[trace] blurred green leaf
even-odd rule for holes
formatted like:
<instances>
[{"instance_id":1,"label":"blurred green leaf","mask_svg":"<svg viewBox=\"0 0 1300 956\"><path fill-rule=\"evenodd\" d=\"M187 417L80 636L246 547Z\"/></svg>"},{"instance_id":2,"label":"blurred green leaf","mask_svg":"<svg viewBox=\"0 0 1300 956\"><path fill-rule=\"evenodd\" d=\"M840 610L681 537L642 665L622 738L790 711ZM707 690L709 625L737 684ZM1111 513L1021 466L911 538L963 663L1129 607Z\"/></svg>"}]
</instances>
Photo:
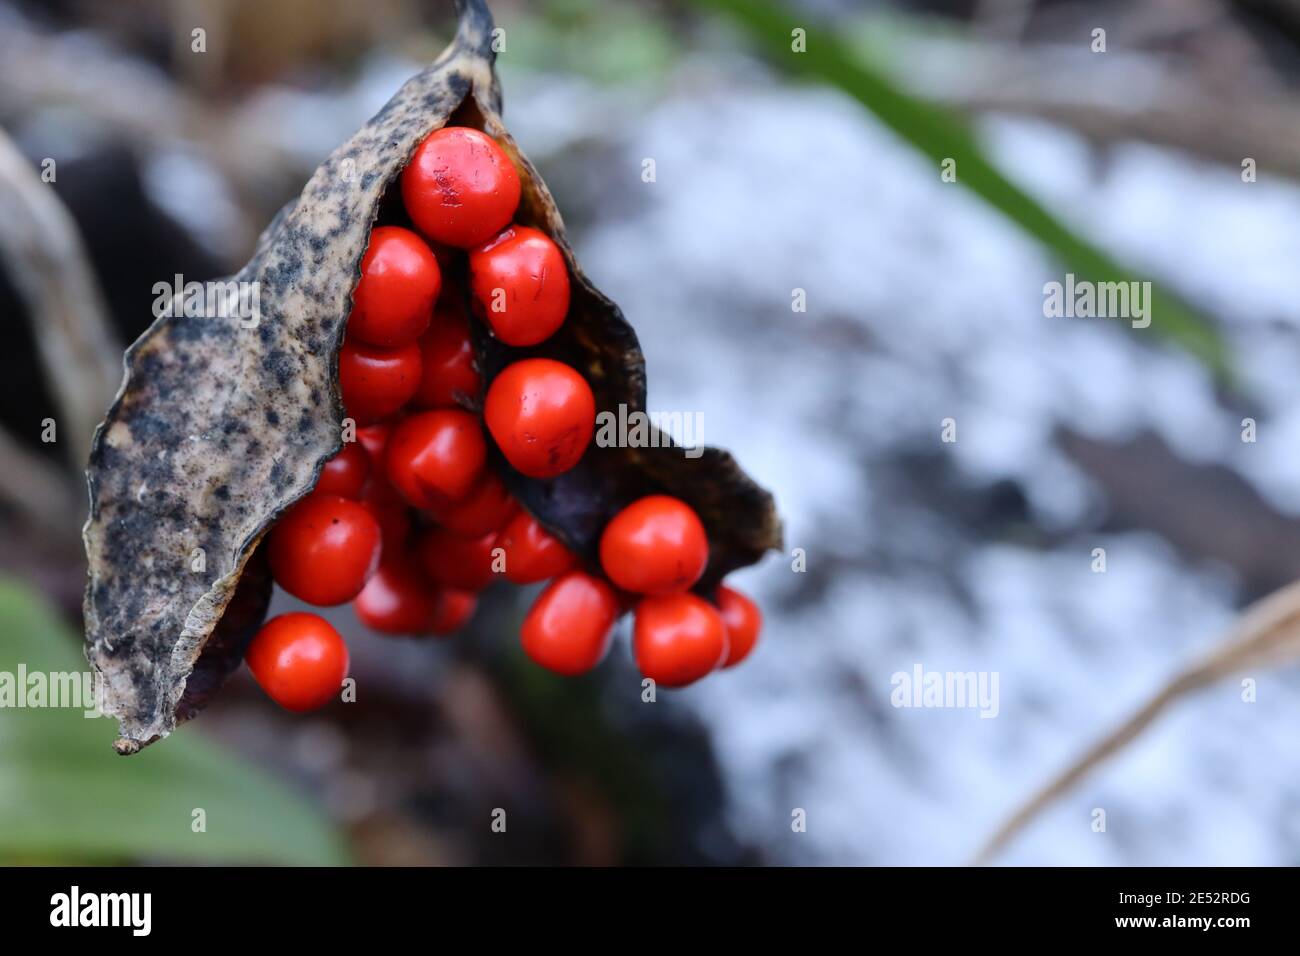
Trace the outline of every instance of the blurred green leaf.
<instances>
[{"instance_id":1,"label":"blurred green leaf","mask_svg":"<svg viewBox=\"0 0 1300 956\"><path fill-rule=\"evenodd\" d=\"M653 79L664 74L676 59L678 50L665 24L642 6L617 0L547 0L534 9L501 18L507 32L507 49L498 60L498 67L506 72L520 66L536 70L554 69L557 63L604 86Z\"/></svg>"},{"instance_id":2,"label":"blurred green leaf","mask_svg":"<svg viewBox=\"0 0 1300 956\"><path fill-rule=\"evenodd\" d=\"M1078 278L1096 282L1131 281L1137 274L1065 225L1034 198L1013 183L992 164L966 126L952 115L902 89L873 59L868 46L859 42L854 49L828 30L819 29L810 17L764 0L695 0L696 5L720 10L745 28L780 67L830 83L860 102L896 134L937 164L950 157L957 161L958 182L974 192L1050 250ZM1150 305L1152 318L1150 329L1180 346L1206 364L1222 381L1231 382L1232 376L1228 347L1212 324L1174 294L1153 281ZM806 52L792 52L792 32L796 27L806 30Z\"/></svg>"},{"instance_id":3,"label":"blurred green leaf","mask_svg":"<svg viewBox=\"0 0 1300 956\"><path fill-rule=\"evenodd\" d=\"M110 747L116 728L111 718L86 718L81 709L16 709L0 708L0 860L32 862L127 862L142 859L177 861L334 865L348 862L339 834L314 806L260 771L189 731L131 757L117 756ZM78 641L49 608L17 583L0 579L0 671L17 676L21 664L28 673L87 672ZM192 814L197 807L206 812L206 832L191 832Z\"/></svg>"}]
</instances>

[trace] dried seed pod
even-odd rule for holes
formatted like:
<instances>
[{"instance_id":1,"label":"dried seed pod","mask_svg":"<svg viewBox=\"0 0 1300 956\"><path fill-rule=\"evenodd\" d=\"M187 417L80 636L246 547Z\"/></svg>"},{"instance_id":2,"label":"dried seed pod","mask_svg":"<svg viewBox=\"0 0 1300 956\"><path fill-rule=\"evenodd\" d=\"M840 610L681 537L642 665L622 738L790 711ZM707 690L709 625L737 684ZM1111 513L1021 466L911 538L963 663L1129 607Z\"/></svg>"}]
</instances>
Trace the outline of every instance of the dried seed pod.
<instances>
[{"instance_id":1,"label":"dried seed pod","mask_svg":"<svg viewBox=\"0 0 1300 956\"><path fill-rule=\"evenodd\" d=\"M91 511L84 535L89 563L85 616L88 659L106 683L105 709L121 723L117 751L131 754L197 713L235 667L265 611L271 585L253 552L278 515L313 488L324 463L340 449L343 416L337 379L337 358L369 234L396 179L418 144L433 130L449 124L476 126L497 140L515 163L524 185L516 221L542 230L558 242L572 274L572 303L563 329L533 350L507 350L476 323L476 347L486 386L511 358L540 353L564 360L588 377L600 409L639 411L645 407L645 364L633 331L616 306L591 285L574 260L551 195L502 125L491 43L492 20L482 0L458 0L459 26L455 41L436 61L405 84L383 109L319 167L297 201L281 212L262 236L251 261L226 283L227 302L251 303L242 320L175 313L159 318L126 353L126 380L94 439L88 469ZM628 501L653 491L674 494L696 507L709 533L712 554L700 591L707 594L724 575L781 545L780 524L770 495L753 483L727 453L712 448L690 459L677 448L592 447L576 469L548 482L523 478L497 458L494 465L517 498L543 525L593 565L603 523Z\"/></svg>"}]
</instances>

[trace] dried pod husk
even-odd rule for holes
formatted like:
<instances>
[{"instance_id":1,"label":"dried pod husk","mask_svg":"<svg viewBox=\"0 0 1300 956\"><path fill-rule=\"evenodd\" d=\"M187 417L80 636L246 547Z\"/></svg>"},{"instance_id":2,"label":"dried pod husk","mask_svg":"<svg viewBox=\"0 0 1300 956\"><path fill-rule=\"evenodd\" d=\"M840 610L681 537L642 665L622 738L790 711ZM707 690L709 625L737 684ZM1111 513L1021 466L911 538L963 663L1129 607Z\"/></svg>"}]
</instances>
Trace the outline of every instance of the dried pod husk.
<instances>
[{"instance_id":1,"label":"dried pod husk","mask_svg":"<svg viewBox=\"0 0 1300 956\"><path fill-rule=\"evenodd\" d=\"M453 44L317 169L298 200L275 217L248 264L227 282L258 306L256 318L187 316L183 308L157 320L126 353L126 380L93 441L88 470L91 509L84 535L89 565L85 617L88 660L105 682L104 709L120 721L119 753L133 753L199 712L237 664L266 611L271 582L255 548L277 517L314 487L323 464L340 449L344 414L337 381L337 358L369 234L411 153L430 132L447 124L476 126L498 140L519 167L524 193L516 220L547 232L562 248L572 274L572 304L564 328L535 350L507 349L475 322L478 359L486 382L515 358L541 353L566 361L589 378L600 409L645 409L645 367L635 334L616 306L591 285L574 260L551 195L503 126L491 45L492 19L481 0L458 0L459 28ZM550 481L534 481L515 474L497 453L492 462L525 507L594 567L599 530L621 506L645 493L675 494L696 507L709 532L712 553L700 590L707 594L726 573L781 545L780 526L771 497L750 480L727 453L712 448L693 458L674 448L592 448L572 472Z\"/></svg>"}]
</instances>

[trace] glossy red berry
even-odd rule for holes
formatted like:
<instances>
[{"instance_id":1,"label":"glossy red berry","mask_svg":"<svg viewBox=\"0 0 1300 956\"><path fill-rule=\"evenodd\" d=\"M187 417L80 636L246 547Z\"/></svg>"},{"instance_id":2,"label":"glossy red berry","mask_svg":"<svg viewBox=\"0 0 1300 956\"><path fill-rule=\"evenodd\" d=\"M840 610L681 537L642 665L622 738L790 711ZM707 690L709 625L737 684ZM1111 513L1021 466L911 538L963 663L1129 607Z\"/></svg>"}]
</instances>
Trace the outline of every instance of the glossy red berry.
<instances>
[{"instance_id":1,"label":"glossy red berry","mask_svg":"<svg viewBox=\"0 0 1300 956\"><path fill-rule=\"evenodd\" d=\"M491 532L477 539L465 538L438 526L423 532L417 539L418 554L425 570L436 583L446 587L473 592L481 590L491 583L495 575L493 565L496 534Z\"/></svg>"},{"instance_id":2,"label":"glossy red berry","mask_svg":"<svg viewBox=\"0 0 1300 956\"><path fill-rule=\"evenodd\" d=\"M512 467L523 474L535 478L551 478L570 470L581 459L592 437L595 421L595 403L591 388L578 372L561 362L542 358L520 360L508 366L494 379L488 390L484 410L486 424L498 446Z\"/></svg>"},{"instance_id":3,"label":"glossy red berry","mask_svg":"<svg viewBox=\"0 0 1300 956\"><path fill-rule=\"evenodd\" d=\"M535 662L559 674L574 676L587 672L600 663L609 648L613 627L619 612L618 600L609 585L602 580L580 571L571 571L556 579L538 596L525 618L521 632L523 649Z\"/></svg>"},{"instance_id":4,"label":"glossy red berry","mask_svg":"<svg viewBox=\"0 0 1300 956\"><path fill-rule=\"evenodd\" d=\"M548 236L536 229L514 225L469 254L470 286L481 317L487 322L498 339L508 345L520 347L535 345L547 339L563 324L570 302L570 286L567 267L560 249Z\"/></svg>"},{"instance_id":5,"label":"glossy red berry","mask_svg":"<svg viewBox=\"0 0 1300 956\"><path fill-rule=\"evenodd\" d=\"M365 488L370 469L369 457L364 447L358 442L348 442L343 445L339 452L323 466L314 492L318 494L330 494L352 499L359 499Z\"/></svg>"},{"instance_id":6,"label":"glossy red berry","mask_svg":"<svg viewBox=\"0 0 1300 956\"><path fill-rule=\"evenodd\" d=\"M283 708L296 712L310 711L325 705L338 695L349 668L349 657L346 645L336 630L320 616L305 612L293 612L274 617L263 625L248 646L245 659L256 681L271 698Z\"/></svg>"},{"instance_id":7,"label":"glossy red berry","mask_svg":"<svg viewBox=\"0 0 1300 956\"><path fill-rule=\"evenodd\" d=\"M606 526L600 541L600 560L606 575L620 588L641 594L659 595L685 591L699 580L708 562L709 546L705 528L693 509L679 499L664 495L652 495L637 500L620 511Z\"/></svg>"},{"instance_id":8,"label":"glossy red berry","mask_svg":"<svg viewBox=\"0 0 1300 956\"><path fill-rule=\"evenodd\" d=\"M401 176L401 192L407 211L418 228L434 241L463 248L479 245L495 235L511 221L522 194L520 179L510 159L496 142L480 131L465 127L445 127L432 133L419 145Z\"/></svg>"},{"instance_id":9,"label":"glossy red berry","mask_svg":"<svg viewBox=\"0 0 1300 956\"><path fill-rule=\"evenodd\" d=\"M526 585L556 577L574 566L577 558L557 538L550 534L527 512L520 510L502 529L495 544L502 549L505 566L504 575L511 583Z\"/></svg>"},{"instance_id":10,"label":"glossy red berry","mask_svg":"<svg viewBox=\"0 0 1300 956\"><path fill-rule=\"evenodd\" d=\"M422 369L421 383L412 400L420 408L457 407L467 400L472 401L478 399L482 380L476 368L468 321L462 313L454 309L439 308L428 330L421 339Z\"/></svg>"},{"instance_id":11,"label":"glossy red berry","mask_svg":"<svg viewBox=\"0 0 1300 956\"><path fill-rule=\"evenodd\" d=\"M642 674L665 687L685 686L709 674L725 659L728 650L726 628L718 611L706 601L694 594L682 593L642 599L636 607L633 640L634 657Z\"/></svg>"},{"instance_id":12,"label":"glossy red berry","mask_svg":"<svg viewBox=\"0 0 1300 956\"><path fill-rule=\"evenodd\" d=\"M441 271L435 256L423 239L409 230L394 226L381 226L373 229L368 248L361 261L361 277L353 293L353 307L347 326L348 336L375 347L392 349L407 345L418 339L428 326L441 289Z\"/></svg>"},{"instance_id":13,"label":"glossy red berry","mask_svg":"<svg viewBox=\"0 0 1300 956\"><path fill-rule=\"evenodd\" d=\"M719 587L717 594L717 604L727 632L729 650L722 667L730 667L744 660L755 646L762 626L762 614L756 603L739 591L724 585Z\"/></svg>"},{"instance_id":14,"label":"glossy red berry","mask_svg":"<svg viewBox=\"0 0 1300 956\"><path fill-rule=\"evenodd\" d=\"M445 587L438 590L435 612L430 627L430 632L437 635L451 634L461 629L473 615L477 606L477 596L476 591Z\"/></svg>"},{"instance_id":15,"label":"glossy red berry","mask_svg":"<svg viewBox=\"0 0 1300 956\"><path fill-rule=\"evenodd\" d=\"M338 359L339 381L346 413L360 424L368 424L393 414L409 401L419 386L422 362L419 346L415 342L392 350L381 349L349 338L340 351Z\"/></svg>"},{"instance_id":16,"label":"glossy red berry","mask_svg":"<svg viewBox=\"0 0 1300 956\"><path fill-rule=\"evenodd\" d=\"M270 565L274 579L284 590L308 603L320 606L332 606L348 602L359 593L378 564L381 551L381 531L376 519L358 502L332 495L312 494L295 505L279 520L270 533L268 546Z\"/></svg>"},{"instance_id":17,"label":"glossy red berry","mask_svg":"<svg viewBox=\"0 0 1300 956\"><path fill-rule=\"evenodd\" d=\"M477 418L462 410L438 409L411 415L395 427L388 439L385 462L388 479L411 506L427 509L446 505L464 498L473 488L483 471L486 459L486 444Z\"/></svg>"},{"instance_id":18,"label":"glossy red berry","mask_svg":"<svg viewBox=\"0 0 1300 956\"><path fill-rule=\"evenodd\" d=\"M376 572L353 602L354 609L361 622L371 629L381 633L399 635L415 635L431 633L438 606L438 589L426 579L414 563L414 557L398 550L385 557Z\"/></svg>"},{"instance_id":19,"label":"glossy red berry","mask_svg":"<svg viewBox=\"0 0 1300 956\"><path fill-rule=\"evenodd\" d=\"M517 505L500 479L495 473L485 470L475 487L464 498L449 505L436 507L430 510L436 520L448 530L465 537L478 538L490 532L499 531L512 516Z\"/></svg>"}]
</instances>

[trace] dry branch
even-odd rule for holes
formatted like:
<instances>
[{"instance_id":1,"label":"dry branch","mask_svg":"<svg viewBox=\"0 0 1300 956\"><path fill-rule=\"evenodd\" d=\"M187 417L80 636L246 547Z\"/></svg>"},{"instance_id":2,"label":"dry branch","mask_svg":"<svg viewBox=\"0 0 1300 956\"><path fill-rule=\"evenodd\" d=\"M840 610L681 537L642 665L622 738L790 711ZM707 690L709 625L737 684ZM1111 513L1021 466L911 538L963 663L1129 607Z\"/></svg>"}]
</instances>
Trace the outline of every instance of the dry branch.
<instances>
[{"instance_id":1,"label":"dry branch","mask_svg":"<svg viewBox=\"0 0 1300 956\"><path fill-rule=\"evenodd\" d=\"M1260 168L1300 180L1300 109L1286 89L1238 89L1230 93L1179 62L1143 53L1111 51L1103 57L1085 50L995 43L917 40L907 45L899 59L908 63L906 80L918 93L961 112L1007 113L1029 116L1069 127L1092 141L1105 144L1128 141L1153 143L1239 169L1244 158L1252 157Z\"/></svg>"},{"instance_id":2,"label":"dry branch","mask_svg":"<svg viewBox=\"0 0 1300 956\"><path fill-rule=\"evenodd\" d=\"M1095 743L1083 754L1016 809L983 846L972 861L976 865L986 864L1049 806L1092 770L1133 740L1171 705L1194 691L1252 667L1270 668L1300 660L1300 582L1296 582L1251 605L1242 615L1226 639L1206 657L1176 675L1122 724Z\"/></svg>"},{"instance_id":3,"label":"dry branch","mask_svg":"<svg viewBox=\"0 0 1300 956\"><path fill-rule=\"evenodd\" d=\"M43 182L9 138L0 131L0 264L25 302L49 388L56 397L59 406L58 439L71 465L79 471L85 460L93 431L122 379L121 348L109 324L101 290L91 268L74 221L48 183Z\"/></svg>"},{"instance_id":4,"label":"dry branch","mask_svg":"<svg viewBox=\"0 0 1300 956\"><path fill-rule=\"evenodd\" d=\"M34 525L58 538L75 541L85 505L68 476L48 460L29 451L5 430L0 429L0 496Z\"/></svg>"}]
</instances>

